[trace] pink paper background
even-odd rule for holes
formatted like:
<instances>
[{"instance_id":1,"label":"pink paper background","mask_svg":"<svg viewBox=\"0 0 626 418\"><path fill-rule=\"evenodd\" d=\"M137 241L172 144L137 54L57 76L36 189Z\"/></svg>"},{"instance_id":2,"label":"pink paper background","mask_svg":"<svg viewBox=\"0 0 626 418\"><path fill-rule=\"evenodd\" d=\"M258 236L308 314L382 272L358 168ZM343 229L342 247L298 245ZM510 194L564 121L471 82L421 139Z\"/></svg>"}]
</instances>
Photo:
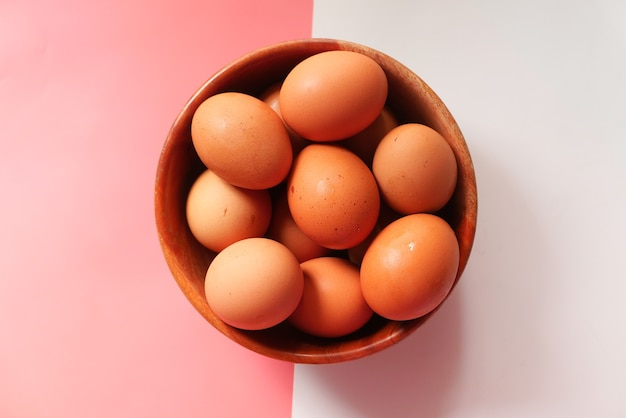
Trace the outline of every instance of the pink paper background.
<instances>
[{"instance_id":1,"label":"pink paper background","mask_svg":"<svg viewBox=\"0 0 626 418\"><path fill-rule=\"evenodd\" d=\"M173 281L159 249L153 215L153 183L161 145L176 114L197 87L225 63L250 50L280 40L311 36L312 0L228 1L121 1L2 1L0 13L0 418L75 417L286 417L291 415L293 365L268 359L243 349L212 329L190 306Z\"/></svg>"}]
</instances>

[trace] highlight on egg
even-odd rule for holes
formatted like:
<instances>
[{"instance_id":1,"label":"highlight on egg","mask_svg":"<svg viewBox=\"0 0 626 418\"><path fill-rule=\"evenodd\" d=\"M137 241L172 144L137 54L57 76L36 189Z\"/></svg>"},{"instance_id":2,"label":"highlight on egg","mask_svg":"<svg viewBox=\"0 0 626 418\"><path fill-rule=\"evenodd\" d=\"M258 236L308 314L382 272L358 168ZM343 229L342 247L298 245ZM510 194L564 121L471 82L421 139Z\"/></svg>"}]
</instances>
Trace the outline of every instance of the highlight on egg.
<instances>
[{"instance_id":1,"label":"highlight on egg","mask_svg":"<svg viewBox=\"0 0 626 418\"><path fill-rule=\"evenodd\" d=\"M451 289L457 274L459 259L459 246L453 230L442 218L431 214L421 213L405 216L387 225L373 240L363 257L360 270L361 287L365 298L370 307L378 314L388 319L401 321L415 319L427 314L440 305Z\"/></svg>"}]
</instances>

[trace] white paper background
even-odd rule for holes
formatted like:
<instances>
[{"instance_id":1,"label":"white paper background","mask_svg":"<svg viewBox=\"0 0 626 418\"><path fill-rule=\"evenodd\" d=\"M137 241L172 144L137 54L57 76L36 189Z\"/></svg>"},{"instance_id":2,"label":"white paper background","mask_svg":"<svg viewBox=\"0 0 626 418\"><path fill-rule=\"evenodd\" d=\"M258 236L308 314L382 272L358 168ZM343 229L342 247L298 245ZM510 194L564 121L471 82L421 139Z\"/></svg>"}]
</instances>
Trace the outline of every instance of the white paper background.
<instances>
[{"instance_id":1,"label":"white paper background","mask_svg":"<svg viewBox=\"0 0 626 418\"><path fill-rule=\"evenodd\" d=\"M626 262L626 167L626 1L527 1L523 2L401 1L314 0L313 36L350 40L374 47L398 59L422 77L448 105L465 135L474 160L479 190L479 223L473 253L461 283L437 315L413 335L391 349L357 361L332 365L296 365L292 417L466 417L626 417Z\"/></svg>"}]
</instances>

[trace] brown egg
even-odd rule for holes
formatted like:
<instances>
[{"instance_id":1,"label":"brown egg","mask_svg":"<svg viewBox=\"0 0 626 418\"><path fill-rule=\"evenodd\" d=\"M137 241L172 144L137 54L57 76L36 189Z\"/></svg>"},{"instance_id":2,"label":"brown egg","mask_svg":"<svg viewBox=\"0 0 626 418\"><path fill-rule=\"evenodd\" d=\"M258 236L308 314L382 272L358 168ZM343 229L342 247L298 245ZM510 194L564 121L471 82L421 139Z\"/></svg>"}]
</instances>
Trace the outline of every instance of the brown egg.
<instances>
[{"instance_id":1,"label":"brown egg","mask_svg":"<svg viewBox=\"0 0 626 418\"><path fill-rule=\"evenodd\" d=\"M373 230L365 240L355 246L348 249L347 252L348 259L353 263L360 266L365 253L374 239L387 225L403 216L400 214L394 211L387 205L381 201L379 217Z\"/></svg>"},{"instance_id":2,"label":"brown egg","mask_svg":"<svg viewBox=\"0 0 626 418\"><path fill-rule=\"evenodd\" d=\"M273 240L265 238L249 238L237 242L229 246L217 255L208 268L205 280L205 293L208 304L214 313L227 324L241 329L256 330L269 328L287 319L296 308L302 296L304 285L303 273L295 256L283 245Z\"/></svg>"},{"instance_id":3,"label":"brown egg","mask_svg":"<svg viewBox=\"0 0 626 418\"><path fill-rule=\"evenodd\" d=\"M280 242L292 251L300 263L315 258L320 257L329 253L329 249L321 246L312 240L305 234L301 230L294 221L288 206L286 193L281 193L274 198L273 205L272 218L266 236Z\"/></svg>"},{"instance_id":4,"label":"brown egg","mask_svg":"<svg viewBox=\"0 0 626 418\"><path fill-rule=\"evenodd\" d=\"M326 144L312 144L303 149L294 162L291 174L287 184L288 205L296 224L311 239L323 247L334 249L347 249L360 243L371 233L377 220L380 208L380 198L375 179L363 161L354 154L342 147Z\"/></svg>"},{"instance_id":5,"label":"brown egg","mask_svg":"<svg viewBox=\"0 0 626 418\"><path fill-rule=\"evenodd\" d=\"M362 131L351 137L341 141L339 144L354 152L358 156L370 167L371 167L375 150L382 139L389 131L398 126L397 119L388 108L383 108L380 114L375 121Z\"/></svg>"},{"instance_id":6,"label":"brown egg","mask_svg":"<svg viewBox=\"0 0 626 418\"><path fill-rule=\"evenodd\" d=\"M236 186L251 189L264 189L272 187L283 181L288 174L293 158L290 138L282 120L266 103L250 95L234 92L227 92L211 96L200 105L194 114L191 124L191 134L194 147L202 162L211 170L228 182Z\"/></svg>"},{"instance_id":7,"label":"brown egg","mask_svg":"<svg viewBox=\"0 0 626 418\"><path fill-rule=\"evenodd\" d=\"M253 190L236 187L225 181L210 170L206 170L194 182L189 192L186 204L186 214L189 227L195 238L203 245L213 251L218 252L234 242L246 238L263 236L267 230L270 223L272 211L270 193L266 190Z\"/></svg>"},{"instance_id":8,"label":"brown egg","mask_svg":"<svg viewBox=\"0 0 626 418\"><path fill-rule=\"evenodd\" d=\"M357 330L366 324L373 314L372 310L366 302L361 291L358 268L347 260L335 257L324 257L309 260L300 265L304 274L304 288L302 298L297 308L289 318L289 322L297 328L309 334L321 337L339 337L347 335Z\"/></svg>"},{"instance_id":9,"label":"brown egg","mask_svg":"<svg viewBox=\"0 0 626 418\"><path fill-rule=\"evenodd\" d=\"M388 86L385 73L378 63L371 58L359 53L350 51L327 51L308 57L293 68L285 78L280 93L280 109L285 122L299 135L310 140L322 142L340 140L356 134L371 124L381 112L387 98Z\"/></svg>"},{"instance_id":10,"label":"brown egg","mask_svg":"<svg viewBox=\"0 0 626 418\"><path fill-rule=\"evenodd\" d=\"M434 215L422 213L405 216L393 222L381 231L372 242L364 255L360 269L361 287L368 305L379 315L388 319L401 321L419 318L435 309L445 298L451 289L456 276L459 264L459 246L453 230L444 220Z\"/></svg>"},{"instance_id":11,"label":"brown egg","mask_svg":"<svg viewBox=\"0 0 626 418\"><path fill-rule=\"evenodd\" d=\"M383 198L394 210L404 214L408 214L424 212L433 213L439 210L449 201L456 187L457 175L457 166L455 156L450 146L442 135L426 125L414 123L401 125L391 130L381 141L375 151L372 168Z\"/></svg>"},{"instance_id":12,"label":"brown egg","mask_svg":"<svg viewBox=\"0 0 626 418\"><path fill-rule=\"evenodd\" d=\"M265 90L259 98L266 103L282 118L280 110L279 100L280 90L283 83L275 83ZM285 124L285 128L286 128L290 138L294 157L310 142L294 132L290 127Z\"/></svg>"}]
</instances>

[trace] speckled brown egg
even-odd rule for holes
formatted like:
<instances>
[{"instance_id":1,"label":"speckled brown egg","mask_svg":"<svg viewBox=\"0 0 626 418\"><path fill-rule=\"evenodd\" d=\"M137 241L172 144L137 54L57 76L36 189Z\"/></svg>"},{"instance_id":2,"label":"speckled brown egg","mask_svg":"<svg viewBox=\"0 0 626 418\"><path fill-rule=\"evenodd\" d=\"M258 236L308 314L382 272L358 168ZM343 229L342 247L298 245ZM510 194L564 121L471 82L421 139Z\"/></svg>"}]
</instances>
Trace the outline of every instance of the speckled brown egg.
<instances>
[{"instance_id":1,"label":"speckled brown egg","mask_svg":"<svg viewBox=\"0 0 626 418\"><path fill-rule=\"evenodd\" d=\"M304 233L321 246L333 249L346 249L354 246L363 241L372 231L376 223L380 208L380 196L373 174L361 159L351 152L341 147L327 144L312 144L303 149L295 160L287 185L288 205L295 222Z\"/></svg>"},{"instance_id":2,"label":"speckled brown egg","mask_svg":"<svg viewBox=\"0 0 626 418\"><path fill-rule=\"evenodd\" d=\"M283 181L288 174L293 158L290 138L282 120L268 104L259 99L247 94L235 92L225 92L210 97L200 104L193 116L191 124L191 136L194 147L202 162L211 170L228 182L236 186L251 189L264 189L272 187Z\"/></svg>"}]
</instances>

